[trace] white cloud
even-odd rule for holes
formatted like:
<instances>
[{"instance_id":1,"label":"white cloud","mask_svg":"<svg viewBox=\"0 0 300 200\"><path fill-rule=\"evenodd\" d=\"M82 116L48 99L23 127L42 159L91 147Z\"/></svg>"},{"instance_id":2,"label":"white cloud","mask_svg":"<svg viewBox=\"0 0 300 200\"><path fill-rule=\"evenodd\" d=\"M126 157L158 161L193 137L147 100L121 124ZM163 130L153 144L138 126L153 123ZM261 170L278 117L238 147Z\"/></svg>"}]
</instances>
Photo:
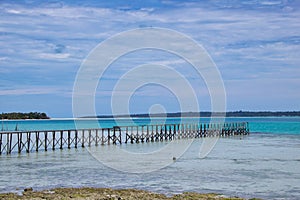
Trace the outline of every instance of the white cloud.
<instances>
[{"instance_id":1,"label":"white cloud","mask_svg":"<svg viewBox=\"0 0 300 200\"><path fill-rule=\"evenodd\" d=\"M0 57L0 62L3 61L7 61L9 59L6 57Z\"/></svg>"},{"instance_id":2,"label":"white cloud","mask_svg":"<svg viewBox=\"0 0 300 200\"><path fill-rule=\"evenodd\" d=\"M54 54L46 53L43 53L39 54L39 57L43 59L66 59L70 57L70 54L66 53L55 54L53 53Z\"/></svg>"},{"instance_id":3,"label":"white cloud","mask_svg":"<svg viewBox=\"0 0 300 200\"><path fill-rule=\"evenodd\" d=\"M42 87L38 87L34 88L28 88L12 89L8 89L0 90L0 95L31 95L48 94L53 94L53 93L57 94L59 92L56 88Z\"/></svg>"},{"instance_id":4,"label":"white cloud","mask_svg":"<svg viewBox=\"0 0 300 200\"><path fill-rule=\"evenodd\" d=\"M11 84L16 80L24 80L23 71L27 72L27 79L35 79L37 75L41 76L47 74L59 74L63 77L69 77L69 85L72 85L69 70L75 70L79 68L81 62L98 43L121 31L142 27L161 27L174 29L188 35L204 46L215 61L226 81L239 79L243 83L247 83L253 79L260 80L272 77L276 79L285 79L294 78L298 73L300 58L297 53L300 51L299 38L300 25L298 21L300 17L296 3L266 0L264 1L247 1L248 3L236 1L234 5L228 1L191 2L163 1L160 6L141 6L136 9L121 7L81 6L74 3L66 3L47 7L47 3L40 6L31 6L14 2L1 4L0 33L0 72L5 74L5 79L1 80L1 95L44 94L42 89L20 89L20 84ZM148 63L159 64L171 66L186 73L188 79L194 78L193 72L184 67L185 61L177 58L157 57L151 57L147 60L142 57L128 57L108 74L107 78L117 79L134 65ZM287 82L283 87L292 88L291 92L296 91L291 85L299 80L295 79L294 82ZM45 80L41 78L33 83L27 83L33 87ZM51 85L57 83L53 80L45 83ZM46 88L44 91L55 92L54 90ZM13 88L10 90L2 90L9 86ZM236 90L243 86L239 83ZM267 86L272 88L272 84Z\"/></svg>"}]
</instances>

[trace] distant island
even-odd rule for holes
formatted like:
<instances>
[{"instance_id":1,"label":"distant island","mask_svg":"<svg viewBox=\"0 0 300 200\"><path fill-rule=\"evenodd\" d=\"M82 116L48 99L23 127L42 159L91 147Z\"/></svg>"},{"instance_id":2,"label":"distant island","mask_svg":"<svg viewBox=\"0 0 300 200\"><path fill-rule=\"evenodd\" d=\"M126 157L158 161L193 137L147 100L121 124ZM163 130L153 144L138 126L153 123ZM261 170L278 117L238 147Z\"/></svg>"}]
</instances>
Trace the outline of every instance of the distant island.
<instances>
[{"instance_id":1,"label":"distant island","mask_svg":"<svg viewBox=\"0 0 300 200\"><path fill-rule=\"evenodd\" d=\"M34 112L25 113L17 112L13 112L9 113L4 113L0 114L0 119L50 119L50 118L46 113Z\"/></svg>"},{"instance_id":2,"label":"distant island","mask_svg":"<svg viewBox=\"0 0 300 200\"><path fill-rule=\"evenodd\" d=\"M131 118L137 118L158 117L208 117L212 117L210 116L217 117L223 116L230 117L281 117L286 116L293 117L300 116L300 111L231 111L225 113L217 112L211 113L213 112L184 112L170 113L164 114L166 113L148 114L141 114L121 115L114 115L116 116L110 115L89 116L81 117L84 118Z\"/></svg>"}]
</instances>

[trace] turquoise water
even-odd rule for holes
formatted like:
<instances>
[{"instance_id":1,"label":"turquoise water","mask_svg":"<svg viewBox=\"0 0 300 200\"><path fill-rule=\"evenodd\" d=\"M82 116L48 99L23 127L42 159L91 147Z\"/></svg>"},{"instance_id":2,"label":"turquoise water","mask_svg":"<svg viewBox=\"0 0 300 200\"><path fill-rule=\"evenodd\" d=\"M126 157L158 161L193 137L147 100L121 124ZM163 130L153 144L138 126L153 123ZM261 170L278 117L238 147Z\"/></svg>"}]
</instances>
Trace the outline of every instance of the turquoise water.
<instances>
[{"instance_id":1,"label":"turquoise water","mask_svg":"<svg viewBox=\"0 0 300 200\"><path fill-rule=\"evenodd\" d=\"M169 195L185 191L206 192L215 192L233 196L250 197L260 197L266 199L299 199L300 193L300 117L273 117L271 118L227 118L226 121L231 122L245 121L249 122L251 134L249 136L241 137L220 138L215 147L206 158L200 159L198 155L203 139L196 139L183 155L172 164L162 169L147 174L134 174L121 172L106 166L94 158L89 152L87 148L67 149L18 155L18 154L0 156L0 192L20 192L26 187L32 187L37 190L59 187L81 187L85 186L123 188L135 188L144 189ZM8 129L14 129L17 123L19 129L27 130L40 129L64 129L75 128L74 120L47 120L39 121L34 120L30 121L4 121L2 126ZM133 144L122 144L122 148L130 151L139 152L146 149L150 150L163 148L168 142L159 142L155 143ZM135 122L139 124L158 123L166 122L164 119L136 119ZM101 126L111 126L117 124L113 119L100 120ZM80 120L80 126L95 126L95 120ZM112 148L107 146L91 147L100 153L105 148ZM175 123L181 120L177 118L169 118L166 123ZM184 119L189 122L195 122L199 120L195 118ZM124 119L118 122L125 125L131 122ZM201 118L200 122L208 122L210 118ZM125 157L120 163L125 165L127 161Z\"/></svg>"},{"instance_id":2,"label":"turquoise water","mask_svg":"<svg viewBox=\"0 0 300 200\"><path fill-rule=\"evenodd\" d=\"M207 124L210 120L210 118L200 118L202 119L194 118L166 118L151 118L153 119L145 118L141 118L132 120L126 119L117 119L117 122L113 119L103 119L99 120L91 119L84 119L76 120L76 124L73 119L63 119L41 120L19 120L1 121L3 130L15 130L17 125L18 130L52 130L75 129L76 127L85 128L96 128L100 126L105 128L110 127L117 125L127 125L131 124L138 125L154 124L175 123L195 123L199 121ZM242 118L233 117L231 118L226 118L226 122L249 122L249 125L251 132L267 133L274 134L300 134L300 117L264 117Z\"/></svg>"}]
</instances>

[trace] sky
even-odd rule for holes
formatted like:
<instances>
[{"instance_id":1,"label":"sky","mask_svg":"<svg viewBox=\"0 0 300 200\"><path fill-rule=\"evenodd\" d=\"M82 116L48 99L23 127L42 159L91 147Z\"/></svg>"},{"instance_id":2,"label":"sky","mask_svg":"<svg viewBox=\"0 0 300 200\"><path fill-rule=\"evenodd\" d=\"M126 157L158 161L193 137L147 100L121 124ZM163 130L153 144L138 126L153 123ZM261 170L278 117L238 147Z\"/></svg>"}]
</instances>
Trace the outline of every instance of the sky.
<instances>
[{"instance_id":1,"label":"sky","mask_svg":"<svg viewBox=\"0 0 300 200\"><path fill-rule=\"evenodd\" d=\"M121 32L139 28L154 27L172 29L188 36L201 45L207 52L219 70L224 86L226 94L226 110L230 111L241 110L248 110L252 111L265 110L277 111L300 110L300 55L300 1L294 0L205 0L201 1L191 0L155 0L143 1L139 0L93 1L76 2L71 0L59 1L38 1L26 0L14 1L0 0L0 112L28 112L32 111L45 112L51 117L72 117L72 96L74 83L78 72L82 63L93 49L100 43ZM199 102L200 111L210 111L212 106L208 90L204 82L188 63L177 56L166 52L154 50L144 50L139 52L131 53L116 60L101 78L102 82L95 93L95 108L98 115L111 114L111 99L115 84L127 72L137 66L149 63L154 63L174 68L188 80L194 89ZM128 107L131 113L194 111L192 110L181 110L176 94L168 89L152 83L139 88L132 93ZM148 73L150 77L157 75Z\"/></svg>"}]
</instances>

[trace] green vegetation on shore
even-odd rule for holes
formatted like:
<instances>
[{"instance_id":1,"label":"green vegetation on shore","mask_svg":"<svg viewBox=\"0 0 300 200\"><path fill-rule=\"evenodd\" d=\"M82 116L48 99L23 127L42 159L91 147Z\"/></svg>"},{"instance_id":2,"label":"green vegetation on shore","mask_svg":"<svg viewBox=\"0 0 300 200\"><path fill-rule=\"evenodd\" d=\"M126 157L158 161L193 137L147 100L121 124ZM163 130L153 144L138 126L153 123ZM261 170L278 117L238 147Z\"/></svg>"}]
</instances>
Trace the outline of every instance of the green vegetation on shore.
<instances>
[{"instance_id":1,"label":"green vegetation on shore","mask_svg":"<svg viewBox=\"0 0 300 200\"><path fill-rule=\"evenodd\" d=\"M134 118L155 117L200 117L209 117L213 116L216 117L220 116L233 117L280 117L284 116L293 117L300 116L300 111L231 111L226 113L218 112L213 112L215 113L209 112L184 112L170 113L164 114L166 113L148 114L141 114L121 115L114 115L116 116L108 115L90 116L86 116L82 118L113 118L111 117L119 118L136 117Z\"/></svg>"},{"instance_id":2,"label":"green vegetation on shore","mask_svg":"<svg viewBox=\"0 0 300 200\"><path fill-rule=\"evenodd\" d=\"M0 119L50 119L50 117L48 117L46 113L34 112L25 113L17 112L13 112L11 113L4 113L0 114Z\"/></svg>"},{"instance_id":3,"label":"green vegetation on shore","mask_svg":"<svg viewBox=\"0 0 300 200\"><path fill-rule=\"evenodd\" d=\"M214 194L202 194L191 192L187 192L169 197L163 194L159 194L141 190L131 189L115 189L117 190L106 188L59 188L51 190L38 191L34 191L30 188L24 191L22 196L16 194L10 193L4 194L0 194L0 199L20 199L24 200L35 199L75 199L79 200L88 199L123 200L123 199L132 200L183 200L187 199L212 200L216 199L221 200L242 200L242 198L234 197L227 197L222 195Z\"/></svg>"}]
</instances>

